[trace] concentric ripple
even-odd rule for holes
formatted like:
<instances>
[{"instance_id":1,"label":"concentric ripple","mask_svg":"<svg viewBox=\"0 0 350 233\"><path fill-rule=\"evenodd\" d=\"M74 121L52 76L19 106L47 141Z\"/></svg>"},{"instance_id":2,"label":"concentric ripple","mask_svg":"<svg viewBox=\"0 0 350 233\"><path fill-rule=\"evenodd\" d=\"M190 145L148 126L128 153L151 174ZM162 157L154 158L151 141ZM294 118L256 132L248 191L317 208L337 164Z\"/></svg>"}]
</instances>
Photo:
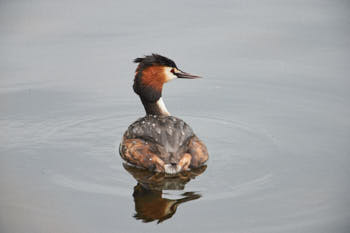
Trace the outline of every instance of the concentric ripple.
<instances>
[{"instance_id":1,"label":"concentric ripple","mask_svg":"<svg viewBox=\"0 0 350 233\"><path fill-rule=\"evenodd\" d=\"M245 123L233 120L222 119L214 117L210 118L189 116L185 116L184 120L193 128L195 132L207 145L210 155L207 171L187 184L184 191L200 192L204 200L226 199L254 193L270 187L275 174L273 168L276 162L276 157L278 150L277 145L269 134L258 128ZM117 150L123 133L127 128L138 117L130 115L112 114L106 117L92 117L77 121L66 122L48 133L46 139L47 144L53 141L55 145L62 143L67 151L77 150L78 154L72 159L79 159L81 166L69 169L64 169L64 174L58 167L52 176L53 183L61 186L84 192L124 196L132 193L131 187L137 183L122 167L122 162ZM85 169L84 176L79 172ZM166 192L171 195L171 191Z\"/></svg>"}]
</instances>

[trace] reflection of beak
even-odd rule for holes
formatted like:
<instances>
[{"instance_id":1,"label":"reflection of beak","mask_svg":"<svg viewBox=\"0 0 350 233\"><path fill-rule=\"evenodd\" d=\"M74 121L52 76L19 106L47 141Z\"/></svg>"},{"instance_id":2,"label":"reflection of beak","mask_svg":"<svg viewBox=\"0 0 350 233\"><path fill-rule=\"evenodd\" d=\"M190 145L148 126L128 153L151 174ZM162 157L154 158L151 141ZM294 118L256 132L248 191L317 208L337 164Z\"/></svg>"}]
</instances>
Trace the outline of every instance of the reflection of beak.
<instances>
[{"instance_id":1,"label":"reflection of beak","mask_svg":"<svg viewBox=\"0 0 350 233\"><path fill-rule=\"evenodd\" d=\"M161 222L170 218L174 215L176 211L178 206L183 203L198 199L202 196L193 192L186 192L181 195L184 197L177 199L170 199L162 197L163 192L158 190L151 190L146 188L142 184L138 183L134 188L133 194L135 206L136 213L134 217L143 221L144 222L151 222L158 219L157 223L161 223Z\"/></svg>"},{"instance_id":2,"label":"reflection of beak","mask_svg":"<svg viewBox=\"0 0 350 233\"><path fill-rule=\"evenodd\" d=\"M181 71L182 70L177 70L179 71L174 74L179 78L190 79L202 78L199 76L194 75Z\"/></svg>"}]
</instances>

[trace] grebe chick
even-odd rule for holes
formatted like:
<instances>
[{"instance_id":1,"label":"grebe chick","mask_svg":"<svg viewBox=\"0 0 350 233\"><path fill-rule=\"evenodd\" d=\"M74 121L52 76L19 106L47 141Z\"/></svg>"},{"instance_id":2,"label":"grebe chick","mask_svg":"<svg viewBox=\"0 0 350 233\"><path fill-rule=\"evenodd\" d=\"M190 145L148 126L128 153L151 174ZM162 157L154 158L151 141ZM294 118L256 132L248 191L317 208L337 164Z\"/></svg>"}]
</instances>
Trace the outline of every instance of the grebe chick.
<instances>
[{"instance_id":1,"label":"grebe chick","mask_svg":"<svg viewBox=\"0 0 350 233\"><path fill-rule=\"evenodd\" d=\"M175 63L171 60L163 56L155 54L141 58L137 58L133 61L139 64L136 70L135 75L133 88L135 93L139 95L146 112L146 116L139 119L129 126L124 135L120 147L120 155L126 161L136 166L159 172L164 172L170 174L174 174L192 168L196 168L202 166L208 159L208 154L206 146L198 138L194 133L190 126L180 119L170 115L161 97L163 84L173 79L178 78L194 79L199 77L184 72L178 69Z\"/></svg>"}]
</instances>

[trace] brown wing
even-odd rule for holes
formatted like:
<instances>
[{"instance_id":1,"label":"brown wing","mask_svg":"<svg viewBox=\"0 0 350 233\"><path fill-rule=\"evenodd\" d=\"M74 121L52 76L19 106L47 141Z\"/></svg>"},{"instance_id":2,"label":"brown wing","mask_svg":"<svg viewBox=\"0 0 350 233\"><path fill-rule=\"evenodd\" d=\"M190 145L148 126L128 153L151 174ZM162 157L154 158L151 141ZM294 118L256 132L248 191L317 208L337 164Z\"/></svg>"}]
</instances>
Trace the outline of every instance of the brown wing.
<instances>
[{"instance_id":1,"label":"brown wing","mask_svg":"<svg viewBox=\"0 0 350 233\"><path fill-rule=\"evenodd\" d=\"M159 172L163 172L164 170L164 161L159 158L155 152L150 144L141 139L125 139L125 137L120 146L120 154L122 158L126 161L139 167L142 167L150 170L154 170Z\"/></svg>"},{"instance_id":2,"label":"brown wing","mask_svg":"<svg viewBox=\"0 0 350 233\"><path fill-rule=\"evenodd\" d=\"M192 157L190 166L193 167L199 167L203 165L208 159L208 152L206 147L204 143L196 136L195 136L191 138L191 139L188 146L188 153L190 153Z\"/></svg>"}]
</instances>

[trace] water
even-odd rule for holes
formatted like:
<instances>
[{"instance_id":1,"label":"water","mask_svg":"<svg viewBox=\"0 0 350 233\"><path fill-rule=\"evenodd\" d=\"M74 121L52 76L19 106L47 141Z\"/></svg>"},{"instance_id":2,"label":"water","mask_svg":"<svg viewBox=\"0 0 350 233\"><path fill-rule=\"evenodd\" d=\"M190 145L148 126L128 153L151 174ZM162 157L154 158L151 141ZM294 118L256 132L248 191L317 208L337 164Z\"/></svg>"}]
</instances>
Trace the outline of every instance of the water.
<instances>
[{"instance_id":1,"label":"water","mask_svg":"<svg viewBox=\"0 0 350 233\"><path fill-rule=\"evenodd\" d=\"M0 67L1 73L0 110L0 226L1 232L248 232L349 232L350 223L349 174L350 131L349 72L349 4L345 1L207 1L185 1L125 2L107 1L102 3L81 1L15 1L0 2ZM174 59L180 69L206 78L199 80L175 80L165 86L163 96L169 111L187 122L207 145L210 155L206 170L193 179L167 184L168 189L176 187L184 190L161 190L163 186L146 195L133 176L123 166L117 151L122 134L130 124L144 113L138 98L131 89L135 65L131 62L134 57L156 52ZM135 205L139 208L148 203L179 203L175 212L158 225L156 220L147 223L135 218Z\"/></svg>"}]
</instances>

